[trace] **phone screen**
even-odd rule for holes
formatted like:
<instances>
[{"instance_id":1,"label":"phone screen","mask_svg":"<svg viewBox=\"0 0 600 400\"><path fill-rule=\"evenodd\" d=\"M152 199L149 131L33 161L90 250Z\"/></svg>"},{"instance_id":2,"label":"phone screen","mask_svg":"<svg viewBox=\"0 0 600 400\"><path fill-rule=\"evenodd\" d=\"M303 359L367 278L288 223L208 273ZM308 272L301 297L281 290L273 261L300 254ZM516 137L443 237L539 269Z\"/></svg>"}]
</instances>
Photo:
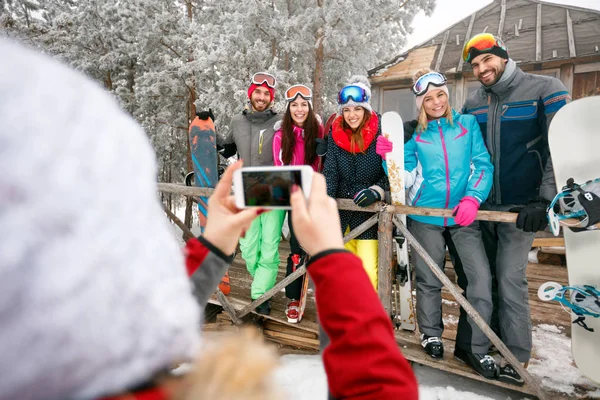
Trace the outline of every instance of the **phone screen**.
<instances>
[{"instance_id":1,"label":"phone screen","mask_svg":"<svg viewBox=\"0 0 600 400\"><path fill-rule=\"evenodd\" d=\"M266 172L248 171L243 171L242 176L244 192L244 197L246 206L290 206L290 196L293 183L302 187L301 171L270 171Z\"/></svg>"}]
</instances>

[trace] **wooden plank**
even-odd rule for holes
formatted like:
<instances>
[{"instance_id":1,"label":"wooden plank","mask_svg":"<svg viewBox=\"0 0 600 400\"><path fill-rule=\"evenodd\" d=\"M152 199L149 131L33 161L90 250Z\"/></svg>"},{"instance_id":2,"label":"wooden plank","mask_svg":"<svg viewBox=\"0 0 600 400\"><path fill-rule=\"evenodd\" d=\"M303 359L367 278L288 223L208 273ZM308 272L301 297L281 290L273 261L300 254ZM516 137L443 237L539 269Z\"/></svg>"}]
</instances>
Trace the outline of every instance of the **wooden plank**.
<instances>
[{"instance_id":1,"label":"wooden plank","mask_svg":"<svg viewBox=\"0 0 600 400\"><path fill-rule=\"evenodd\" d=\"M453 357L454 345L454 341L445 339L444 344L445 350L443 359L433 359L425 354L419 342L418 335L409 333L405 331L396 331L395 338L405 358L410 361L440 370L472 379L496 386L502 387L531 395L535 394L529 386L524 386L520 387L513 385L507 384L497 380L489 380L475 373L473 369Z\"/></svg>"},{"instance_id":2,"label":"wooden plank","mask_svg":"<svg viewBox=\"0 0 600 400\"><path fill-rule=\"evenodd\" d=\"M583 75L587 76L586 77L584 84L584 93L585 97L593 96L596 94L597 88L597 73L595 72L590 72Z\"/></svg>"},{"instance_id":3,"label":"wooden plank","mask_svg":"<svg viewBox=\"0 0 600 400\"><path fill-rule=\"evenodd\" d=\"M535 238L532 245L532 248L536 247L555 246L563 246L564 248L565 243L563 237L553 237L549 238Z\"/></svg>"},{"instance_id":4,"label":"wooden plank","mask_svg":"<svg viewBox=\"0 0 600 400\"><path fill-rule=\"evenodd\" d=\"M205 332L216 332L214 331L223 332L234 332L238 331L238 327L230 322L228 323L212 323L204 324L202 327L202 331Z\"/></svg>"},{"instance_id":5,"label":"wooden plank","mask_svg":"<svg viewBox=\"0 0 600 400\"><path fill-rule=\"evenodd\" d=\"M570 16L569 9L566 9L566 13L567 31L568 37L569 53L572 58L576 57L576 50L574 38L573 27L572 20Z\"/></svg>"},{"instance_id":6,"label":"wooden plank","mask_svg":"<svg viewBox=\"0 0 600 400\"><path fill-rule=\"evenodd\" d=\"M343 239L345 244L347 243L360 235L373 226L378 222L379 217L378 213L377 213L364 222L354 229L346 234Z\"/></svg>"},{"instance_id":7,"label":"wooden plank","mask_svg":"<svg viewBox=\"0 0 600 400\"><path fill-rule=\"evenodd\" d=\"M553 254L566 255L566 250L564 246L560 247L561 246L543 246L540 251L545 252L543 253Z\"/></svg>"},{"instance_id":8,"label":"wooden plank","mask_svg":"<svg viewBox=\"0 0 600 400\"><path fill-rule=\"evenodd\" d=\"M585 82L587 77L588 79L588 73L576 73L574 76L573 82L572 99L576 100L580 98L586 97L585 92Z\"/></svg>"},{"instance_id":9,"label":"wooden plank","mask_svg":"<svg viewBox=\"0 0 600 400\"><path fill-rule=\"evenodd\" d=\"M388 316L392 314L391 299L392 290L391 286L392 280L391 272L393 259L392 238L393 225L392 220L392 214L387 212L383 212L379 215L378 238L378 295Z\"/></svg>"},{"instance_id":10,"label":"wooden plank","mask_svg":"<svg viewBox=\"0 0 600 400\"><path fill-rule=\"evenodd\" d=\"M541 30L542 24L542 4L538 4L537 6L536 23L536 53L535 60L539 62L542 58L542 34Z\"/></svg>"},{"instance_id":11,"label":"wooden plank","mask_svg":"<svg viewBox=\"0 0 600 400\"><path fill-rule=\"evenodd\" d=\"M474 12L471 16L471 17L465 37L465 43L471 38L471 34L473 26L477 12ZM457 68L457 71L460 72L463 70L463 66L464 62L462 56L462 52L460 52L460 56L459 61Z\"/></svg>"},{"instance_id":12,"label":"wooden plank","mask_svg":"<svg viewBox=\"0 0 600 400\"><path fill-rule=\"evenodd\" d=\"M600 62L594 62L596 63L579 64L574 66L574 72L575 74L591 72L600 71Z\"/></svg>"},{"instance_id":13,"label":"wooden plank","mask_svg":"<svg viewBox=\"0 0 600 400\"><path fill-rule=\"evenodd\" d=\"M304 330L297 328L296 324L292 325L288 325L280 323L276 321L270 320L266 320L263 325L263 329L266 330L274 331L286 334L293 335L305 338L314 339L318 339L318 335L317 333Z\"/></svg>"},{"instance_id":14,"label":"wooden plank","mask_svg":"<svg viewBox=\"0 0 600 400\"><path fill-rule=\"evenodd\" d=\"M182 232L182 236L183 238L186 242L191 239L195 237L195 236L179 218L164 204L163 205L163 209L164 211L167 215L178 227Z\"/></svg>"},{"instance_id":15,"label":"wooden plank","mask_svg":"<svg viewBox=\"0 0 600 400\"><path fill-rule=\"evenodd\" d=\"M396 224L397 228L402 232L413 250L417 252L427 264L434 274L448 290L452 292L456 300L475 323L497 348L504 357L516 370L523 379L532 389L537 396L542 399L545 398L544 393L539 384L526 370L519 362L512 353L486 323L479 314L460 292L458 291L456 287L442 272L420 244L416 241L414 237L403 224Z\"/></svg>"},{"instance_id":16,"label":"wooden plank","mask_svg":"<svg viewBox=\"0 0 600 400\"><path fill-rule=\"evenodd\" d=\"M226 297L223 293L219 288L217 288L216 293L217 298L223 308L231 318L234 324L239 325L241 324L241 320L236 316L236 311L235 309L230 303Z\"/></svg>"},{"instance_id":17,"label":"wooden plank","mask_svg":"<svg viewBox=\"0 0 600 400\"><path fill-rule=\"evenodd\" d=\"M503 37L503 33L505 21L506 11L506 0L502 0L501 3L500 21L499 22L498 35L501 39Z\"/></svg>"},{"instance_id":18,"label":"wooden plank","mask_svg":"<svg viewBox=\"0 0 600 400\"><path fill-rule=\"evenodd\" d=\"M271 289L249 304L242 309L236 314L237 318L242 318L253 310L257 307L273 297L277 293L283 289L289 284L301 276L305 274L306 270L306 265L303 265L291 274L282 280L278 283Z\"/></svg>"},{"instance_id":19,"label":"wooden plank","mask_svg":"<svg viewBox=\"0 0 600 400\"><path fill-rule=\"evenodd\" d=\"M573 83L574 65L572 64L563 64L560 68L560 79L567 89L568 93L572 93L573 87Z\"/></svg>"},{"instance_id":20,"label":"wooden plank","mask_svg":"<svg viewBox=\"0 0 600 400\"><path fill-rule=\"evenodd\" d=\"M157 187L158 191L183 195L188 196L198 196L207 197L211 196L214 190L213 188L201 188L183 185L179 184L163 183L158 182Z\"/></svg>"},{"instance_id":21,"label":"wooden plank","mask_svg":"<svg viewBox=\"0 0 600 400\"><path fill-rule=\"evenodd\" d=\"M270 330L263 330L263 334L268 337L275 338L287 339L288 342L304 345L304 347L310 347L319 350L319 340L315 339L307 338L295 335L288 334Z\"/></svg>"},{"instance_id":22,"label":"wooden plank","mask_svg":"<svg viewBox=\"0 0 600 400\"><path fill-rule=\"evenodd\" d=\"M439 72L447 44L450 32L450 30L447 30L443 38L442 45L437 58L435 65L434 70Z\"/></svg>"},{"instance_id":23,"label":"wooden plank","mask_svg":"<svg viewBox=\"0 0 600 400\"><path fill-rule=\"evenodd\" d=\"M266 315L256 314L264 319L273 320L283 324L288 324L292 326L296 329L302 330L318 334L318 326L316 323L316 315L314 312L310 315L305 314L305 316L301 322L296 324L289 324L284 312L286 306L282 305L280 309L273 307L270 315ZM245 300L241 298L232 298L231 293L228 297L230 302L236 305L237 308L241 308L249 302L249 300ZM213 304L221 305L217 299L212 298L208 301ZM314 311L314 303L312 306ZM251 312L255 313L254 310Z\"/></svg>"}]
</instances>

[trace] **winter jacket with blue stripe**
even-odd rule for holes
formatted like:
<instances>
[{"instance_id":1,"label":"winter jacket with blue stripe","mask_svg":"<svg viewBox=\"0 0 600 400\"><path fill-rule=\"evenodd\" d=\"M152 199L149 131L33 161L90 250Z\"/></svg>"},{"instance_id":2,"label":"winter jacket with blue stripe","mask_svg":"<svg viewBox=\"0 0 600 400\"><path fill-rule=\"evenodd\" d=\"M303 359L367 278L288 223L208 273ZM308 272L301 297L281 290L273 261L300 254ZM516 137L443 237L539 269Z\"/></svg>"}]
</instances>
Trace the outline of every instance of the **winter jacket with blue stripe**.
<instances>
[{"instance_id":1,"label":"winter jacket with blue stripe","mask_svg":"<svg viewBox=\"0 0 600 400\"><path fill-rule=\"evenodd\" d=\"M550 200L556 195L556 187L548 144L548 127L555 113L572 99L562 82L556 78L525 73L517 67L509 78L501 81L488 88L482 86L470 95L464 105L463 112L474 115L478 122L494 166L494 178L492 191L488 201L493 204L509 205L516 204L526 204L538 195Z\"/></svg>"},{"instance_id":2,"label":"winter jacket with blue stripe","mask_svg":"<svg viewBox=\"0 0 600 400\"><path fill-rule=\"evenodd\" d=\"M409 204L415 206L441 208L454 208L464 196L472 196L480 202L486 201L492 185L493 168L478 125L475 117L468 115L462 115L453 110L453 125L446 118L430 121L425 131L421 132L417 131L405 145L404 152L405 180L408 191ZM456 225L454 218L435 217L411 215L412 220L443 226Z\"/></svg>"}]
</instances>

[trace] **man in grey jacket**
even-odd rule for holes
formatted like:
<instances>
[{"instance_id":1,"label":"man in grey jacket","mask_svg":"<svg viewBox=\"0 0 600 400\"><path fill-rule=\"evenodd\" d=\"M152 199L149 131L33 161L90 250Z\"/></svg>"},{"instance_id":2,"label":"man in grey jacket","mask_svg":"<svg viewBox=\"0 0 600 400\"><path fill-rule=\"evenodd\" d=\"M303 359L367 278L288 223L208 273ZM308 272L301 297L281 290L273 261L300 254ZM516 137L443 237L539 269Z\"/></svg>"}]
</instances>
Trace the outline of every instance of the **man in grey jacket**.
<instances>
[{"instance_id":1,"label":"man in grey jacket","mask_svg":"<svg viewBox=\"0 0 600 400\"><path fill-rule=\"evenodd\" d=\"M272 108L274 99L276 82L275 76L260 71L253 76L248 92L249 101L242 113L233 117L231 121L231 130L217 140L219 146L234 144L240 157L244 162L244 166L273 166L272 146L274 133L274 124L282 118ZM285 210L275 210L262 214L255 220L240 241L241 254L246 263L247 268L253 279L251 287L251 299L255 300L274 286L276 279L280 260L278 248L281 237L281 231L285 214ZM270 305L268 301L256 308L259 313L268 315L270 311ZM234 154L223 154L226 156Z\"/></svg>"},{"instance_id":2,"label":"man in grey jacket","mask_svg":"<svg viewBox=\"0 0 600 400\"><path fill-rule=\"evenodd\" d=\"M529 252L536 232L547 227L546 208L556 192L556 188L548 144L548 127L555 113L572 99L564 85L557 78L524 73L508 55L508 51L502 40L488 33L475 36L464 45L463 60L471 64L475 76L483 85L469 96L462 111L476 116L494 167L494 182L490 196L480 209L518 212L517 225L509 223L481 222L483 237L494 280L494 307L497 312L496 327L492 319L492 324L503 341L520 362L527 363L531 355L532 339L526 270ZM509 363L500 368L499 379L511 383L522 385L524 381Z\"/></svg>"}]
</instances>

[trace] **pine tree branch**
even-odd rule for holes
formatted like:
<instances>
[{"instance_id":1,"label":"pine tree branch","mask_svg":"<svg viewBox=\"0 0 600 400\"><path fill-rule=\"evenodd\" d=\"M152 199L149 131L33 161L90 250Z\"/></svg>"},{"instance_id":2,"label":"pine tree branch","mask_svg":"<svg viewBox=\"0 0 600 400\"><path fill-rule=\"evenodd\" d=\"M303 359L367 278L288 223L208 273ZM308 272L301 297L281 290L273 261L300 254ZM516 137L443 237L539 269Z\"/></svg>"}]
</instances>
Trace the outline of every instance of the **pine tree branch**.
<instances>
[{"instance_id":1,"label":"pine tree branch","mask_svg":"<svg viewBox=\"0 0 600 400\"><path fill-rule=\"evenodd\" d=\"M159 43L168 49L176 55L177 57L182 58L181 54L180 54L174 49L169 45L165 43L163 39L161 38Z\"/></svg>"}]
</instances>

